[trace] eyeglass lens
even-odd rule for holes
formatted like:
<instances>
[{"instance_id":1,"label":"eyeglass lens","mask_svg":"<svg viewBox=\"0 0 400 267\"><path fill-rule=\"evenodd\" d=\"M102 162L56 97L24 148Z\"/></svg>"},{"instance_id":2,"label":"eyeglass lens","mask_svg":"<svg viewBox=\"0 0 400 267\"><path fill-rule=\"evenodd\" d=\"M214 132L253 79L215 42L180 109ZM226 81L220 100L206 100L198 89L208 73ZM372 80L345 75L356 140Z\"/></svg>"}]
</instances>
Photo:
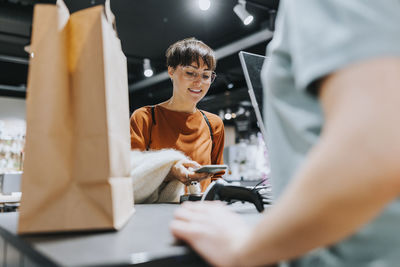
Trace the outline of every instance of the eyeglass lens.
<instances>
[{"instance_id":1,"label":"eyeglass lens","mask_svg":"<svg viewBox=\"0 0 400 267\"><path fill-rule=\"evenodd\" d=\"M188 66L184 66L186 67L182 67L183 71L184 77L189 80L195 80L199 77L201 77L201 81L204 83L212 83L215 79L216 75L215 72L211 71L203 71L202 73L198 72L195 68Z\"/></svg>"}]
</instances>

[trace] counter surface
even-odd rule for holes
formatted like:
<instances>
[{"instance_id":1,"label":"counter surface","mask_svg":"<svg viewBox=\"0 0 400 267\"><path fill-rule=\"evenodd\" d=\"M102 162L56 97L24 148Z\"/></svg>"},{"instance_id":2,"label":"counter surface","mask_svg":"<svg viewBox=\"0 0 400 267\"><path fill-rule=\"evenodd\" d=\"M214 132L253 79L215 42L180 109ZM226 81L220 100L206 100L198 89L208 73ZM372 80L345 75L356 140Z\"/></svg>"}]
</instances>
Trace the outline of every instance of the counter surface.
<instances>
[{"instance_id":1,"label":"counter surface","mask_svg":"<svg viewBox=\"0 0 400 267\"><path fill-rule=\"evenodd\" d=\"M148 266L161 266L167 263L177 266L201 266L205 264L189 247L175 245L174 239L169 230L169 223L172 219L174 209L178 208L178 204L140 204L135 206L136 211L125 226L118 231L104 232L53 234L54 235L17 236L17 230L18 212L0 213L0 225L3 229L0 233L3 237L8 236L8 242L14 245L18 251L22 251L26 254L30 249L46 259L51 263L64 266L117 265L131 265L144 263ZM261 216L256 211L254 206L245 205L235 209L242 214L249 223L254 224ZM34 258L34 255L27 255Z\"/></svg>"}]
</instances>

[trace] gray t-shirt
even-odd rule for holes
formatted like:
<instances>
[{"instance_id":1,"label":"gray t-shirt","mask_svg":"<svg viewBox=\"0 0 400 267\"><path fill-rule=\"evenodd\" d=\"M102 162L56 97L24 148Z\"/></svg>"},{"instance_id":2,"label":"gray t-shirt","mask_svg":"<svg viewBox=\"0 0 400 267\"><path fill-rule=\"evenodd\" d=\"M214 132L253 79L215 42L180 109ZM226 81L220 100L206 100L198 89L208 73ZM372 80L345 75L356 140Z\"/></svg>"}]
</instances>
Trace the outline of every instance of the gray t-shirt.
<instances>
[{"instance_id":1,"label":"gray t-shirt","mask_svg":"<svg viewBox=\"0 0 400 267\"><path fill-rule=\"evenodd\" d=\"M307 0L303 1L293 0L281 0L276 23L276 31L267 51L269 60L262 70L262 77L264 88L264 95L266 126L269 138L267 142L270 149L271 175L276 197L280 195L304 159L309 150L318 140L324 120L317 96L313 94L319 79L348 65L377 57L400 56L400 0ZM336 266L367 267L400 266L400 199L387 206L380 216L369 223L354 235L335 245L326 248L314 250L298 260L287 263L291 266Z\"/></svg>"}]
</instances>

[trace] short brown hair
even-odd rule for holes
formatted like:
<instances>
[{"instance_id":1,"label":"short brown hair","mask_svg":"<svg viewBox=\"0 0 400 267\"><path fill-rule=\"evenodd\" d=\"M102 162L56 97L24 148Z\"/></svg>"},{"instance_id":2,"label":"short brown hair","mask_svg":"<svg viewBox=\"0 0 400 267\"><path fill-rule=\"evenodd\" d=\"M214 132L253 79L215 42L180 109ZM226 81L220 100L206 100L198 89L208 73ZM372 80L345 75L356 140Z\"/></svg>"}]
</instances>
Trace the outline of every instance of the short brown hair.
<instances>
[{"instance_id":1,"label":"short brown hair","mask_svg":"<svg viewBox=\"0 0 400 267\"><path fill-rule=\"evenodd\" d=\"M188 38L179 41L171 45L166 51L167 67L171 67L175 69L179 65L187 66L194 62L200 65L199 59L201 58L210 70L214 71L216 67L216 60L214 52L211 48L201 41L194 38Z\"/></svg>"}]
</instances>

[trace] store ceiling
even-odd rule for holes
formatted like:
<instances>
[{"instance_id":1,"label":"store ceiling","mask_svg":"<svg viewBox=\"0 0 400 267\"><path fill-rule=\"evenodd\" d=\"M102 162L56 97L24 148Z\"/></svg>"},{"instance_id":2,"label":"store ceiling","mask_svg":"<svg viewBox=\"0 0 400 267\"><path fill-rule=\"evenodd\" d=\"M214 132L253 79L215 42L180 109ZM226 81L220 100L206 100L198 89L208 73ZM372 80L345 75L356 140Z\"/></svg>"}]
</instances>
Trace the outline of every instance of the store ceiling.
<instances>
[{"instance_id":1,"label":"store ceiling","mask_svg":"<svg viewBox=\"0 0 400 267\"><path fill-rule=\"evenodd\" d=\"M130 99L131 111L141 106L149 104L156 104L169 98L172 90L170 81L165 78L165 51L169 45L178 40L189 37L195 37L205 42L216 51L219 58L216 71L218 76L204 100L200 103L200 107L215 113L224 108L236 109L241 101L246 97L246 88L239 60L237 56L239 49L258 54L264 54L266 46L272 34L270 30L273 24L274 16L270 13L278 7L278 0L249 0L246 5L247 9L254 17L253 23L248 26L244 25L233 11L233 7L237 4L237 0L211 0L211 8L207 11L201 11L198 7L198 0L111 0L111 7L116 17L117 28L124 52L128 60L128 76L130 88ZM25 92L28 64L28 54L22 49L29 43L32 17L33 3L54 3L56 0L0 0L0 95L7 95L25 97ZM98 4L104 3L104 0L64 0L72 12ZM155 74L152 78L146 78L143 74L143 58L150 58Z\"/></svg>"}]
</instances>

